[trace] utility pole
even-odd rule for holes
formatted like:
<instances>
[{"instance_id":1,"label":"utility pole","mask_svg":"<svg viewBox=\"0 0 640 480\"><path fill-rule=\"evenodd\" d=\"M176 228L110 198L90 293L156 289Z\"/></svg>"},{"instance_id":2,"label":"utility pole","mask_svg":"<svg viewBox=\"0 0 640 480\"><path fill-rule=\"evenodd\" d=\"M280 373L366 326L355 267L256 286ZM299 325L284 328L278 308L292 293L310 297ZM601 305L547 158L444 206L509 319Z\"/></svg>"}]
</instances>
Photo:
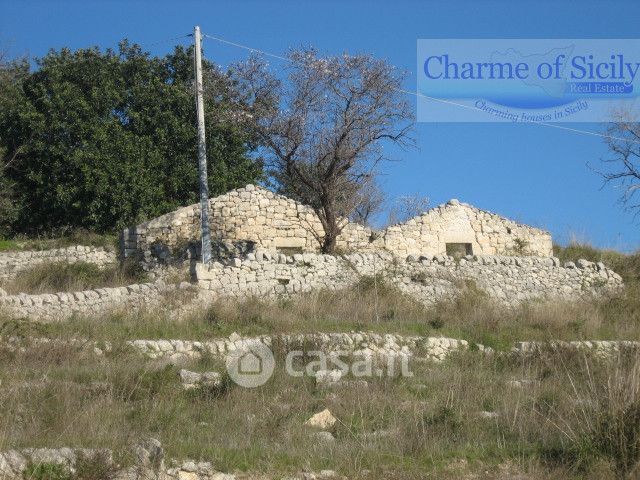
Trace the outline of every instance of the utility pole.
<instances>
[{"instance_id":1,"label":"utility pole","mask_svg":"<svg viewBox=\"0 0 640 480\"><path fill-rule=\"evenodd\" d=\"M198 152L199 174L199 182L201 213L201 236L202 246L201 250L202 262L206 264L211 260L212 254L211 235L209 223L209 198L206 153L205 123L204 112L203 89L202 64L201 51L201 35L199 26L194 26L195 89L198 132Z\"/></svg>"}]
</instances>

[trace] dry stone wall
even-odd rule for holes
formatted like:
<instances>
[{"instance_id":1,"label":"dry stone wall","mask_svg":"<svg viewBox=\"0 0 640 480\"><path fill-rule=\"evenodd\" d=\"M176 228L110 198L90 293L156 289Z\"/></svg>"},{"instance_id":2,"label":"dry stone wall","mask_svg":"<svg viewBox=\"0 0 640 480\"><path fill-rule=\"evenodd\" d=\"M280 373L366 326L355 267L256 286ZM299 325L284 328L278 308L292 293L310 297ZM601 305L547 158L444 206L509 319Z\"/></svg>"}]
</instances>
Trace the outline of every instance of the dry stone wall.
<instances>
[{"instance_id":1,"label":"dry stone wall","mask_svg":"<svg viewBox=\"0 0 640 480\"><path fill-rule=\"evenodd\" d=\"M623 286L621 277L600 263L596 264L582 260L576 264L569 262L562 267L558 258L495 256L468 256L457 262L450 256L409 256L403 261L385 252L336 256L313 254L298 254L291 256L261 250L242 259L236 258L225 264L214 262L209 265L198 264L195 271L200 289L211 291L211 297L226 296L250 296L269 297L295 294L320 289L340 289L354 284L364 275L380 275L404 292L429 305L456 294L465 283L471 281L495 300L506 305L514 305L526 300L539 299L579 299L612 293Z\"/></svg>"},{"instance_id":2,"label":"dry stone wall","mask_svg":"<svg viewBox=\"0 0 640 480\"><path fill-rule=\"evenodd\" d=\"M544 257L553 256L551 235L545 231L509 220L493 213L481 210L456 200L451 200L447 204L436 207L402 224L391 226L382 232L380 240L384 249L403 256L411 254L422 254L439 255L447 253L446 249L447 243L468 244L471 248L470 254L483 255L526 255Z\"/></svg>"},{"instance_id":3,"label":"dry stone wall","mask_svg":"<svg viewBox=\"0 0 640 480\"><path fill-rule=\"evenodd\" d=\"M484 255L509 254L540 256L552 256L551 236L548 232L517 223L486 211L453 200L404 223L377 232L356 223L347 223L337 242L338 249L348 252L363 252L386 251L402 256L413 254L443 255L447 253L447 243L468 244L468 253ZM252 185L248 185L210 200L210 223L216 256L220 258L244 255L256 249L279 251L319 252L323 230L320 221L311 208L286 197ZM165 265L174 265L199 257L200 221L200 205L192 205L122 231L121 246L124 257L133 256L142 260L149 270Z\"/></svg>"},{"instance_id":4,"label":"dry stone wall","mask_svg":"<svg viewBox=\"0 0 640 480\"><path fill-rule=\"evenodd\" d=\"M289 296L320 289L336 290L354 285L364 276L379 275L405 293L428 305L456 295L470 281L499 303L506 305L515 305L523 301L535 299L585 299L612 293L623 287L621 277L600 263L596 264L583 260L561 266L557 258L494 256L468 256L458 261L446 256L408 256L406 260L401 260L386 252L337 256L308 253L290 255L274 253L267 250L258 250L241 259L234 258L224 263L216 262L206 265L198 263L196 267L197 296L180 310L190 311L219 297L268 297ZM158 305L170 292L180 289L192 289L191 284L169 285L160 280L153 283L137 284L124 287L103 288L79 292L63 292L52 294L29 295L25 294L0 296L0 311L11 316L45 322L64 320L74 315L101 315L114 310L146 308Z\"/></svg>"},{"instance_id":5,"label":"dry stone wall","mask_svg":"<svg viewBox=\"0 0 640 480\"><path fill-rule=\"evenodd\" d=\"M230 353L258 344L270 347L277 343L286 351L300 348L321 351L328 355L339 352L354 355L386 357L396 355L406 355L438 362L443 361L453 352L471 350L489 354L497 353L491 348L480 344L471 344L465 340L445 337L412 336L396 334L384 334L363 331L357 332L308 333L250 336L241 336L235 333L227 337L198 340L188 339L138 339L126 341L126 345L148 358L166 360L176 363L200 358L204 356L224 357ZM627 340L580 340L576 341L517 341L510 350L496 352L501 355L523 357L555 352L567 352L588 353L600 358L614 358L618 355L640 351L640 342ZM52 348L72 348L88 354L101 355L108 354L114 350L114 345L108 341L96 341L79 338L65 338L0 336L0 348L21 353L46 350Z\"/></svg>"},{"instance_id":6,"label":"dry stone wall","mask_svg":"<svg viewBox=\"0 0 640 480\"><path fill-rule=\"evenodd\" d=\"M81 261L94 264L101 267L117 263L117 253L108 251L101 247L77 246L39 251L18 251L0 252L0 281L5 281L13 279L19 272L30 268L36 265L44 263L62 262L73 263Z\"/></svg>"},{"instance_id":7,"label":"dry stone wall","mask_svg":"<svg viewBox=\"0 0 640 480\"><path fill-rule=\"evenodd\" d=\"M321 223L311 208L286 197L253 185L249 185L209 200L210 226L214 242L220 250L227 248L233 254L249 252L254 246L274 251L278 249L294 249L304 252L318 251L320 246L319 239L323 231ZM137 256L148 264L164 264L200 256L200 206L196 204L175 211L144 223L124 230L121 235L121 248L125 257ZM349 223L338 240L338 248L366 248L372 233L368 228L354 223Z\"/></svg>"},{"instance_id":8,"label":"dry stone wall","mask_svg":"<svg viewBox=\"0 0 640 480\"><path fill-rule=\"evenodd\" d=\"M13 317L22 318L43 322L49 322L65 320L75 315L99 315L125 308L129 310L152 306L158 304L167 293L181 287L174 285L168 285L161 281L153 283L135 284L124 287L106 288L75 292L63 292L52 294L29 295L25 294L0 296L0 311Z\"/></svg>"}]
</instances>

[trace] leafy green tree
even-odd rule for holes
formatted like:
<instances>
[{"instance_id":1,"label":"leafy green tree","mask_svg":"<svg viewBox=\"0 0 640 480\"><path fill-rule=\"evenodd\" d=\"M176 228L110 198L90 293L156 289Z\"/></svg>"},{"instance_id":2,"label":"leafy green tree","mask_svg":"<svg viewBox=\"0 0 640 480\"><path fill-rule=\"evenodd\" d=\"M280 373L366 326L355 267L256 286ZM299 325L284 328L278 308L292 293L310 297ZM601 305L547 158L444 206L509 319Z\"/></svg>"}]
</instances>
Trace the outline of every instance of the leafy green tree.
<instances>
[{"instance_id":1,"label":"leafy green tree","mask_svg":"<svg viewBox=\"0 0 640 480\"><path fill-rule=\"evenodd\" d=\"M8 133L0 129L0 238L10 233L12 223L17 219L18 209L14 197L13 184L7 175L7 171L14 166L15 162L19 159L19 146L2 141L8 137ZM5 51L0 51L0 112L8 112L21 99L19 86L22 79L29 70L25 60L7 61Z\"/></svg>"},{"instance_id":2,"label":"leafy green tree","mask_svg":"<svg viewBox=\"0 0 640 480\"><path fill-rule=\"evenodd\" d=\"M25 232L47 232L78 228L107 231L133 224L198 200L198 184L192 50L179 47L163 58L150 56L139 47L122 41L117 52L95 48L53 51L37 61L39 67L21 82L21 98L0 117L0 128L9 133L1 142L6 149L20 147L20 162L6 173L14 183L20 210L14 229ZM262 178L262 164L252 153L256 144L232 120L234 116L225 114L234 110L239 99L230 76L209 62L205 62L206 116L210 194L215 195Z\"/></svg>"}]
</instances>

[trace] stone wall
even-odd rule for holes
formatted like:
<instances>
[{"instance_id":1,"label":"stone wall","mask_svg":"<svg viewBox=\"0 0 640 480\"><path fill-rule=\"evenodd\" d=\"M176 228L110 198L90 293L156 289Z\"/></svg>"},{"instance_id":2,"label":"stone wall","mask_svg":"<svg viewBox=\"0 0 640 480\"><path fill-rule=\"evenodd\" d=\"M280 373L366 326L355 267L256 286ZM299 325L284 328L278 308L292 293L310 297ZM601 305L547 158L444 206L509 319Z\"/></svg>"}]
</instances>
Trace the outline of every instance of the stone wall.
<instances>
[{"instance_id":1,"label":"stone wall","mask_svg":"<svg viewBox=\"0 0 640 480\"><path fill-rule=\"evenodd\" d=\"M174 285L166 285L162 280L154 283L136 284L123 287L105 288L76 292L50 294L30 295L25 294L0 296L0 310L13 317L22 318L43 322L61 321L76 315L99 315L124 308L128 310L157 305L167 293L181 287Z\"/></svg>"},{"instance_id":2,"label":"stone wall","mask_svg":"<svg viewBox=\"0 0 640 480\"><path fill-rule=\"evenodd\" d=\"M404 223L377 232L356 223L347 223L337 242L338 249L347 252L389 251L401 256L412 254L442 255L447 253L447 243L469 244L471 254L490 255L503 254L545 256L552 256L552 241L549 233L452 200ZM248 185L210 200L210 223L216 256L221 259L226 256L243 255L257 248L276 251L318 252L323 234L322 225L311 208L286 197L252 185ZM200 205L191 205L123 231L121 237L121 247L124 257L136 256L151 270L158 266L179 264L184 261L198 258L200 254Z\"/></svg>"},{"instance_id":3,"label":"stone wall","mask_svg":"<svg viewBox=\"0 0 640 480\"><path fill-rule=\"evenodd\" d=\"M382 232L380 241L385 249L399 255L420 254L441 255L446 253L446 243L470 244L472 255L527 255L543 257L553 256L551 236L548 232L512 221L500 216L474 207L456 200L451 200L447 204L436 207L402 224L391 226Z\"/></svg>"},{"instance_id":4,"label":"stone wall","mask_svg":"<svg viewBox=\"0 0 640 480\"><path fill-rule=\"evenodd\" d=\"M328 355L339 352L355 356L375 356L386 357L396 355L405 355L437 362L445 360L451 353L468 350L519 358L557 352L589 353L598 358L614 358L619 355L640 351L640 341L623 340L531 341L515 342L509 350L495 351L491 348L480 344L470 344L467 340L444 337L386 334L361 331L353 332L309 333L245 336L234 333L227 337L196 340L190 339L140 339L126 340L124 345L149 358L167 360L176 364L206 356L226 358L228 354L259 343L271 347L276 344L285 351L300 349L321 351ZM0 349L21 353L38 351L45 352L52 348L70 348L87 354L101 356L117 350L111 342L90 340L79 338L52 338L46 337L0 336Z\"/></svg>"},{"instance_id":5,"label":"stone wall","mask_svg":"<svg viewBox=\"0 0 640 480\"><path fill-rule=\"evenodd\" d=\"M210 226L214 243L221 249L226 245L235 253L257 247L275 251L279 249L294 249L303 252L319 251L322 226L312 209L293 200L256 186L249 185L209 200ZM196 204L175 211L144 223L124 230L121 235L121 247L124 257L137 256L147 263L170 263L200 256L200 206ZM354 223L349 223L338 240L338 248L363 249L368 246L371 232L368 228Z\"/></svg>"},{"instance_id":6,"label":"stone wall","mask_svg":"<svg viewBox=\"0 0 640 480\"><path fill-rule=\"evenodd\" d=\"M242 260L237 258L226 264L214 262L209 265L198 264L195 271L200 289L211 291L211 297L226 296L252 296L267 297L295 294L320 289L339 289L355 284L362 275L381 275L390 283L427 305L456 294L465 283L470 281L500 303L512 305L531 299L577 299L612 293L622 287L621 277L600 263L596 264L582 260L576 265L570 262L562 267L558 258L495 256L468 256L457 262L450 256L408 256L404 262L386 252L337 256L313 254L298 254L290 256L260 250Z\"/></svg>"},{"instance_id":7,"label":"stone wall","mask_svg":"<svg viewBox=\"0 0 640 480\"><path fill-rule=\"evenodd\" d=\"M14 251L0 252L0 281L12 280L19 272L38 264L44 263L63 262L72 263L81 261L94 264L100 267L117 263L117 253L108 251L101 247L77 246L39 251Z\"/></svg>"},{"instance_id":8,"label":"stone wall","mask_svg":"<svg viewBox=\"0 0 640 480\"><path fill-rule=\"evenodd\" d=\"M408 256L406 260L401 260L387 252L335 256L309 253L289 255L259 249L242 259L234 258L224 263L214 262L208 265L196 264L198 301L184 306L181 311L189 311L218 297L269 297L286 296L322 289L339 289L354 285L363 276L379 275L405 293L428 305L457 294L469 281L500 303L511 306L532 299L567 299L574 300L613 293L622 287L621 277L600 263L596 264L582 260L574 264L570 262L562 266L557 258L496 256L468 256L457 261L447 256ZM160 280L152 283L65 293L30 295L25 294L0 296L0 310L11 316L46 322L66 319L74 315L98 315L125 308L129 310L157 305L173 290L191 288L190 284L169 285Z\"/></svg>"}]
</instances>

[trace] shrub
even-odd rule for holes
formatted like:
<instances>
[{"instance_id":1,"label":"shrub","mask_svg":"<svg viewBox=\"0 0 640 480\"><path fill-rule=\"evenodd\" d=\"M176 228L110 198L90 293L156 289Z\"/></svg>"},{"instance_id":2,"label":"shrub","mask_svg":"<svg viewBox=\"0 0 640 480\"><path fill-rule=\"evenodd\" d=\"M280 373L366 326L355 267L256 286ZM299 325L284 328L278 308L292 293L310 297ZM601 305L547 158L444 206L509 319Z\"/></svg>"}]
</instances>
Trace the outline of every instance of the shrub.
<instances>
[{"instance_id":1,"label":"shrub","mask_svg":"<svg viewBox=\"0 0 640 480\"><path fill-rule=\"evenodd\" d=\"M112 460L109 452L105 450L96 451L91 454L79 453L76 459L75 466L75 472L73 476L73 480L110 480L116 476L117 468Z\"/></svg>"}]
</instances>

